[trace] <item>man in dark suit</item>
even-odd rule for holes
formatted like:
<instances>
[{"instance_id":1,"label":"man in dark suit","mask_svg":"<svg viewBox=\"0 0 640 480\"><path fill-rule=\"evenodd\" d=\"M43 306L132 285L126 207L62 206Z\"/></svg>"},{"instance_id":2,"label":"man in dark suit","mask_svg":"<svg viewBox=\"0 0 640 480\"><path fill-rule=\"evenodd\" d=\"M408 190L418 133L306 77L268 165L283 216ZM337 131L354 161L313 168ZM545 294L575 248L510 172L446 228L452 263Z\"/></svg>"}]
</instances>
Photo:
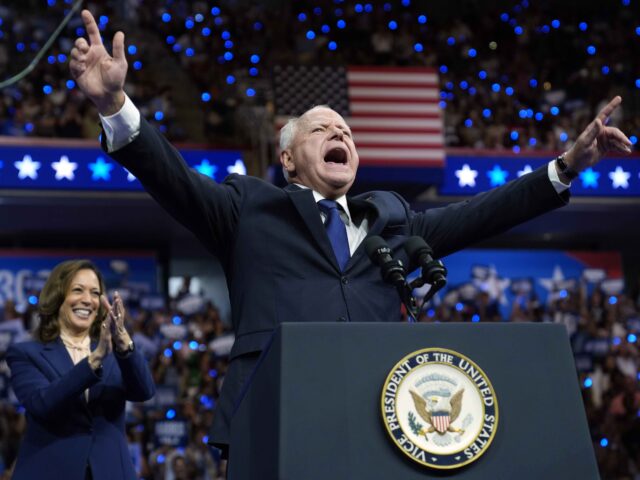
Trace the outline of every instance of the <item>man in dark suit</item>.
<instances>
[{"instance_id":1,"label":"man in dark suit","mask_svg":"<svg viewBox=\"0 0 640 480\"><path fill-rule=\"evenodd\" d=\"M606 151L629 152L631 143L619 129L603 126L608 117L621 101L618 96L604 108L563 158L503 186L463 202L419 213L411 211L408 204L396 193L376 191L353 197L345 196L355 179L359 157L349 128L342 117L328 107L315 107L282 129L280 159L290 184L283 190L254 177L231 175L220 185L188 168L178 152L142 118L123 90L127 67L124 51L124 35L119 31L113 38L113 58L104 49L96 23L88 11L81 12L90 42L80 37L71 53L70 69L80 88L98 107L105 132L104 145L110 155L134 174L151 194L173 217L190 229L221 262L227 278L236 340L230 355L231 360L209 441L224 448L229 440L229 424L244 384L277 325L284 321L397 321L400 303L393 286L383 283L379 270L364 255L362 239L377 234L386 240L395 256L406 261L402 246L409 235L424 237L439 258L569 202L568 184L576 172L599 161Z\"/></svg>"}]
</instances>

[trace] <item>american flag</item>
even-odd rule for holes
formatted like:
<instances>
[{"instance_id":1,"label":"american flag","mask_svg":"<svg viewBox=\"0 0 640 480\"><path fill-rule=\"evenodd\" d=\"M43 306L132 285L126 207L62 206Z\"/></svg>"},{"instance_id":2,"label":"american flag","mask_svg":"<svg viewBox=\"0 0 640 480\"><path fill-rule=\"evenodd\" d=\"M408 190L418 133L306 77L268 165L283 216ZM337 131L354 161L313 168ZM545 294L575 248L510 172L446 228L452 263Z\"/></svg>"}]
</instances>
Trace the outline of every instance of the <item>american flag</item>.
<instances>
[{"instance_id":1,"label":"american flag","mask_svg":"<svg viewBox=\"0 0 640 480\"><path fill-rule=\"evenodd\" d=\"M439 104L438 76L434 69L426 68L382 67L289 67L275 67L273 76L276 108L276 129L281 128L291 116L298 116L311 107L324 104L328 105L343 116L352 129L362 165L385 166L409 166L442 167L444 163L443 119Z\"/></svg>"}]
</instances>

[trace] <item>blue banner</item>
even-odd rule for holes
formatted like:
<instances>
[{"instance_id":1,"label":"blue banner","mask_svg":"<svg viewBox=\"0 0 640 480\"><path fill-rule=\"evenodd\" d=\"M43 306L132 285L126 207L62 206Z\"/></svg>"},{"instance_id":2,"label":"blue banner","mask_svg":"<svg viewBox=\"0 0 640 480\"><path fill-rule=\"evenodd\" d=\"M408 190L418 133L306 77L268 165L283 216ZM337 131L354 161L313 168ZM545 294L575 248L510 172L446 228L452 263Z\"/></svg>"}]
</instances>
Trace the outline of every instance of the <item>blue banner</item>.
<instances>
[{"instance_id":1,"label":"blue banner","mask_svg":"<svg viewBox=\"0 0 640 480\"><path fill-rule=\"evenodd\" d=\"M440 189L440 193L444 195L473 195L501 185L511 180L519 177L549 163L552 157L500 156L463 156L447 155L443 184ZM584 196L632 197L640 195L640 158L623 157L625 158L606 158L594 166L582 171L578 177L571 182L571 195Z\"/></svg>"},{"instance_id":2,"label":"blue banner","mask_svg":"<svg viewBox=\"0 0 640 480\"><path fill-rule=\"evenodd\" d=\"M7 299L13 299L18 305L33 304L37 302L37 296L53 267L64 260L86 258L94 262L103 275L108 291L118 290L127 304L138 302L147 295L158 295L158 275L155 255L147 252L136 252L124 253L120 252L46 251L12 250L0 250L0 307L2 307Z\"/></svg>"},{"instance_id":3,"label":"blue banner","mask_svg":"<svg viewBox=\"0 0 640 480\"><path fill-rule=\"evenodd\" d=\"M79 190L106 191L139 191L143 190L138 180L130 173L107 155L104 151L97 147L81 146L26 146L0 146L0 188L13 189ZM221 182L229 173L247 174L241 151L186 149L181 151L187 163L201 173Z\"/></svg>"}]
</instances>

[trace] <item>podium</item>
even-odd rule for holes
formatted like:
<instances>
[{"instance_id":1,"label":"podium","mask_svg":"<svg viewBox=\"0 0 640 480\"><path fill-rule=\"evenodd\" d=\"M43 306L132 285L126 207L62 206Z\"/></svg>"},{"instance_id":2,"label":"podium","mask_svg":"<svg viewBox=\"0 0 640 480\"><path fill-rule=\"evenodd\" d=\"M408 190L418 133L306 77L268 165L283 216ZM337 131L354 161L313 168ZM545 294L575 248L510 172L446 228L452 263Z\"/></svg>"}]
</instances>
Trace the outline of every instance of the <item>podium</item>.
<instances>
[{"instance_id":1,"label":"podium","mask_svg":"<svg viewBox=\"0 0 640 480\"><path fill-rule=\"evenodd\" d=\"M433 479L442 478L471 479L540 480L595 479L599 477L572 355L565 327L552 324L508 324L284 323L278 327L269 345L264 351L239 403L231 423L231 443L228 478L232 480L317 480ZM390 372L401 359L415 351L431 347L453 350L473 360L490 378L498 403L499 420L494 438L484 454L474 462L454 470L437 470L420 464L407 457L393 442L383 423L381 408L382 388Z\"/></svg>"}]
</instances>

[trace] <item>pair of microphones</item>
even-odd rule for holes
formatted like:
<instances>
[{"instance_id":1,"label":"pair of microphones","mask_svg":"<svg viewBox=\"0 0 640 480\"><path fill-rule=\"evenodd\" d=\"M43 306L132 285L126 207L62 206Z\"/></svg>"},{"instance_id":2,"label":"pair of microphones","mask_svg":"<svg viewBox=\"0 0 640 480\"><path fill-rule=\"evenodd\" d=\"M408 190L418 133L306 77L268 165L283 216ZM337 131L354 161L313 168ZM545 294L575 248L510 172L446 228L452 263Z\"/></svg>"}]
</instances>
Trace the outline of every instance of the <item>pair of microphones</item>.
<instances>
[{"instance_id":1,"label":"pair of microphones","mask_svg":"<svg viewBox=\"0 0 640 480\"><path fill-rule=\"evenodd\" d=\"M424 297L422 304L426 304L436 293L446 285L447 270L441 261L432 259L433 251L423 238L418 236L412 236L405 242L404 247L409 259L409 272L420 267L421 275L409 283L406 277L407 271L401 261L392 257L390 248L384 239L379 236L373 236L366 239L364 243L365 251L372 262L380 267L383 279L387 283L394 285L407 311L409 322L415 321L418 315L418 309L415 299L412 294L413 289L421 287L426 284L432 286Z\"/></svg>"}]
</instances>

